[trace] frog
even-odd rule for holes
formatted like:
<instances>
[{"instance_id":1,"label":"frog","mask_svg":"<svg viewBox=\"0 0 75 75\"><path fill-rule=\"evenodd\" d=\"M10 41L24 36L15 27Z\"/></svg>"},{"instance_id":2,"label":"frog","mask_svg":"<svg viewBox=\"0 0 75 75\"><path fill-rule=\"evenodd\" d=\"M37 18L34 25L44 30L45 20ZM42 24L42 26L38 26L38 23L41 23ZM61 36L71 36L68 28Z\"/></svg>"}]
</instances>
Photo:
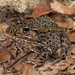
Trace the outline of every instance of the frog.
<instances>
[{"instance_id":1,"label":"frog","mask_svg":"<svg viewBox=\"0 0 75 75\"><path fill-rule=\"evenodd\" d=\"M43 65L46 60L47 60L49 56L51 56L55 58L59 58L66 57L68 55L68 51L70 51L70 41L68 36L65 32L63 28L59 27L59 25L49 17L46 15L42 15L42 16L29 19L20 20L16 19L13 20L12 25L11 25L6 29L6 33L13 36L24 39L32 41L36 44L36 46L38 49L39 55L37 56L40 56L35 59L35 64L36 62L38 66ZM40 62L41 64L39 64ZM42 63L41 62L42 60Z\"/></svg>"}]
</instances>

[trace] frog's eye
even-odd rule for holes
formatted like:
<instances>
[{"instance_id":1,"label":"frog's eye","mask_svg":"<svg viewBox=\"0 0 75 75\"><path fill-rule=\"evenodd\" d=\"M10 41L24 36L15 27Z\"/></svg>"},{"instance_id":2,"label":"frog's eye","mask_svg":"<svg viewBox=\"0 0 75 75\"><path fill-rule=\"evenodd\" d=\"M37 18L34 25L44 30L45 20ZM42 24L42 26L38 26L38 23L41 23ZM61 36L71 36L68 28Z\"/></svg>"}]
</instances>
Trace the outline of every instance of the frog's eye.
<instances>
[{"instance_id":1,"label":"frog's eye","mask_svg":"<svg viewBox=\"0 0 75 75\"><path fill-rule=\"evenodd\" d=\"M29 31L29 29L30 28L26 27L22 30L25 31Z\"/></svg>"}]
</instances>

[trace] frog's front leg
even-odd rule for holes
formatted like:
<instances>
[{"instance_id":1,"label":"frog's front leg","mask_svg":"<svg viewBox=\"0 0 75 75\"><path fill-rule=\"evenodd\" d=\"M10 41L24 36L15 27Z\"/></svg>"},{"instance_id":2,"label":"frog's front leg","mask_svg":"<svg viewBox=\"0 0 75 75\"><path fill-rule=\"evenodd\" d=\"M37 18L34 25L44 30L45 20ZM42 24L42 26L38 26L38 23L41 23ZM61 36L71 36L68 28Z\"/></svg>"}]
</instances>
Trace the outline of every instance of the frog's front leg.
<instances>
[{"instance_id":1,"label":"frog's front leg","mask_svg":"<svg viewBox=\"0 0 75 75\"><path fill-rule=\"evenodd\" d=\"M35 66L34 64L35 67L44 65L45 61L48 60L49 55L49 51L44 51L46 52L41 52L38 57L34 60Z\"/></svg>"}]
</instances>

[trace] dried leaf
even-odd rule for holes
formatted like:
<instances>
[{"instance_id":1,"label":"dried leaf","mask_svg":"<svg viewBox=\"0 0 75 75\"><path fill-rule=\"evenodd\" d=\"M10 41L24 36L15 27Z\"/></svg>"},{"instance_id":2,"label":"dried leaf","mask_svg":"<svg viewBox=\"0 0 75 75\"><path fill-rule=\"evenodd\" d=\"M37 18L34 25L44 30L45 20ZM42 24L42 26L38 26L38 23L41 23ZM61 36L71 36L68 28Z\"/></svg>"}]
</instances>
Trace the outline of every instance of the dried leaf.
<instances>
[{"instance_id":1,"label":"dried leaf","mask_svg":"<svg viewBox=\"0 0 75 75\"><path fill-rule=\"evenodd\" d=\"M70 66L69 65L68 70L71 70L75 68L75 64Z\"/></svg>"},{"instance_id":2,"label":"dried leaf","mask_svg":"<svg viewBox=\"0 0 75 75\"><path fill-rule=\"evenodd\" d=\"M68 66L63 66L58 69L61 71L62 71L66 69L67 67Z\"/></svg>"},{"instance_id":3,"label":"dried leaf","mask_svg":"<svg viewBox=\"0 0 75 75\"><path fill-rule=\"evenodd\" d=\"M15 58L16 54L15 50L8 50Z\"/></svg>"},{"instance_id":4,"label":"dried leaf","mask_svg":"<svg viewBox=\"0 0 75 75\"><path fill-rule=\"evenodd\" d=\"M54 74L57 75L66 75L63 73L57 72L59 73Z\"/></svg>"},{"instance_id":5,"label":"dried leaf","mask_svg":"<svg viewBox=\"0 0 75 75\"><path fill-rule=\"evenodd\" d=\"M40 75L40 73L34 68L33 67L33 66L23 63L24 64L22 64L24 68L23 69L23 74L21 75Z\"/></svg>"},{"instance_id":6,"label":"dried leaf","mask_svg":"<svg viewBox=\"0 0 75 75\"><path fill-rule=\"evenodd\" d=\"M74 5L71 7L67 7L67 6L62 4L56 0L53 0L53 3L51 3L51 8L55 11L59 13L66 14L75 14L75 5Z\"/></svg>"},{"instance_id":7,"label":"dried leaf","mask_svg":"<svg viewBox=\"0 0 75 75\"><path fill-rule=\"evenodd\" d=\"M18 75L22 73L23 71L23 66L24 65L20 64L14 68L17 70L17 71L16 75Z\"/></svg>"},{"instance_id":8,"label":"dried leaf","mask_svg":"<svg viewBox=\"0 0 75 75\"><path fill-rule=\"evenodd\" d=\"M75 22L73 22L73 30L75 30Z\"/></svg>"},{"instance_id":9,"label":"dried leaf","mask_svg":"<svg viewBox=\"0 0 75 75\"><path fill-rule=\"evenodd\" d=\"M71 7L68 7L55 0L54 1L53 3L50 2L37 7L33 9L29 15L25 16L25 18L32 17L38 17L42 15L47 14L51 12L56 12L64 14L75 14L75 5Z\"/></svg>"},{"instance_id":10,"label":"dried leaf","mask_svg":"<svg viewBox=\"0 0 75 75\"><path fill-rule=\"evenodd\" d=\"M72 28L73 26L73 19L69 17L65 17L67 18L64 18L67 24L69 25L68 28Z\"/></svg>"},{"instance_id":11,"label":"dried leaf","mask_svg":"<svg viewBox=\"0 0 75 75\"><path fill-rule=\"evenodd\" d=\"M75 56L71 56L71 58L75 60Z\"/></svg>"},{"instance_id":12,"label":"dried leaf","mask_svg":"<svg viewBox=\"0 0 75 75\"><path fill-rule=\"evenodd\" d=\"M74 47L71 51L71 53L74 53L75 55L75 49Z\"/></svg>"},{"instance_id":13,"label":"dried leaf","mask_svg":"<svg viewBox=\"0 0 75 75\"><path fill-rule=\"evenodd\" d=\"M68 73L71 74L75 75L75 70L68 70Z\"/></svg>"},{"instance_id":14,"label":"dried leaf","mask_svg":"<svg viewBox=\"0 0 75 75\"><path fill-rule=\"evenodd\" d=\"M2 45L5 47L7 47L11 45L13 43L9 40L8 40Z\"/></svg>"},{"instance_id":15,"label":"dried leaf","mask_svg":"<svg viewBox=\"0 0 75 75\"><path fill-rule=\"evenodd\" d=\"M67 69L68 65L64 63L65 64L61 64L59 68L60 71L62 71L66 69Z\"/></svg>"},{"instance_id":16,"label":"dried leaf","mask_svg":"<svg viewBox=\"0 0 75 75\"><path fill-rule=\"evenodd\" d=\"M63 22L61 23L65 22L65 21L59 13L50 13L48 16L51 18L56 22Z\"/></svg>"},{"instance_id":17,"label":"dried leaf","mask_svg":"<svg viewBox=\"0 0 75 75\"><path fill-rule=\"evenodd\" d=\"M2 30L2 26L0 24L0 33Z\"/></svg>"},{"instance_id":18,"label":"dried leaf","mask_svg":"<svg viewBox=\"0 0 75 75\"><path fill-rule=\"evenodd\" d=\"M9 52L4 48L0 48L0 63L2 63L10 60L11 56Z\"/></svg>"},{"instance_id":19,"label":"dried leaf","mask_svg":"<svg viewBox=\"0 0 75 75\"><path fill-rule=\"evenodd\" d=\"M47 71L51 71L54 70L49 67L47 67L44 71L44 72Z\"/></svg>"},{"instance_id":20,"label":"dried leaf","mask_svg":"<svg viewBox=\"0 0 75 75\"><path fill-rule=\"evenodd\" d=\"M0 64L0 73L1 75L4 70L2 66Z\"/></svg>"},{"instance_id":21,"label":"dried leaf","mask_svg":"<svg viewBox=\"0 0 75 75\"><path fill-rule=\"evenodd\" d=\"M61 27L68 27L68 24L67 23L55 22Z\"/></svg>"},{"instance_id":22,"label":"dried leaf","mask_svg":"<svg viewBox=\"0 0 75 75\"><path fill-rule=\"evenodd\" d=\"M71 42L75 42L75 31L73 29L72 31L68 30L67 29L67 33Z\"/></svg>"},{"instance_id":23,"label":"dried leaf","mask_svg":"<svg viewBox=\"0 0 75 75\"><path fill-rule=\"evenodd\" d=\"M51 8L50 3L49 1L49 3L39 6L33 9L29 15L27 16L26 17L26 18L31 17L38 17L42 15L47 14L53 11Z\"/></svg>"},{"instance_id":24,"label":"dried leaf","mask_svg":"<svg viewBox=\"0 0 75 75\"><path fill-rule=\"evenodd\" d=\"M65 18L61 18L63 17L58 13L54 13L50 14L52 13L49 14L50 18L51 18L61 27L68 27L68 22L67 24L65 20L63 19Z\"/></svg>"}]
</instances>

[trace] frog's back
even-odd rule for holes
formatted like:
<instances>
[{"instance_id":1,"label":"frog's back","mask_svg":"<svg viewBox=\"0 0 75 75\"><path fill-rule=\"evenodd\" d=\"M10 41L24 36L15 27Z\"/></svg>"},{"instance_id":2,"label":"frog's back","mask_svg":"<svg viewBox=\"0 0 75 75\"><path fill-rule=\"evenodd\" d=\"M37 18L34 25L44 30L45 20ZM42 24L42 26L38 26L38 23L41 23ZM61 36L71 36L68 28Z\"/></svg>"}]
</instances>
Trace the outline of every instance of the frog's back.
<instances>
[{"instance_id":1,"label":"frog's back","mask_svg":"<svg viewBox=\"0 0 75 75\"><path fill-rule=\"evenodd\" d=\"M54 27L58 28L59 26L49 17L45 15L42 16L38 17L37 17L30 20L29 21L29 25L36 28L45 29L49 29Z\"/></svg>"}]
</instances>

